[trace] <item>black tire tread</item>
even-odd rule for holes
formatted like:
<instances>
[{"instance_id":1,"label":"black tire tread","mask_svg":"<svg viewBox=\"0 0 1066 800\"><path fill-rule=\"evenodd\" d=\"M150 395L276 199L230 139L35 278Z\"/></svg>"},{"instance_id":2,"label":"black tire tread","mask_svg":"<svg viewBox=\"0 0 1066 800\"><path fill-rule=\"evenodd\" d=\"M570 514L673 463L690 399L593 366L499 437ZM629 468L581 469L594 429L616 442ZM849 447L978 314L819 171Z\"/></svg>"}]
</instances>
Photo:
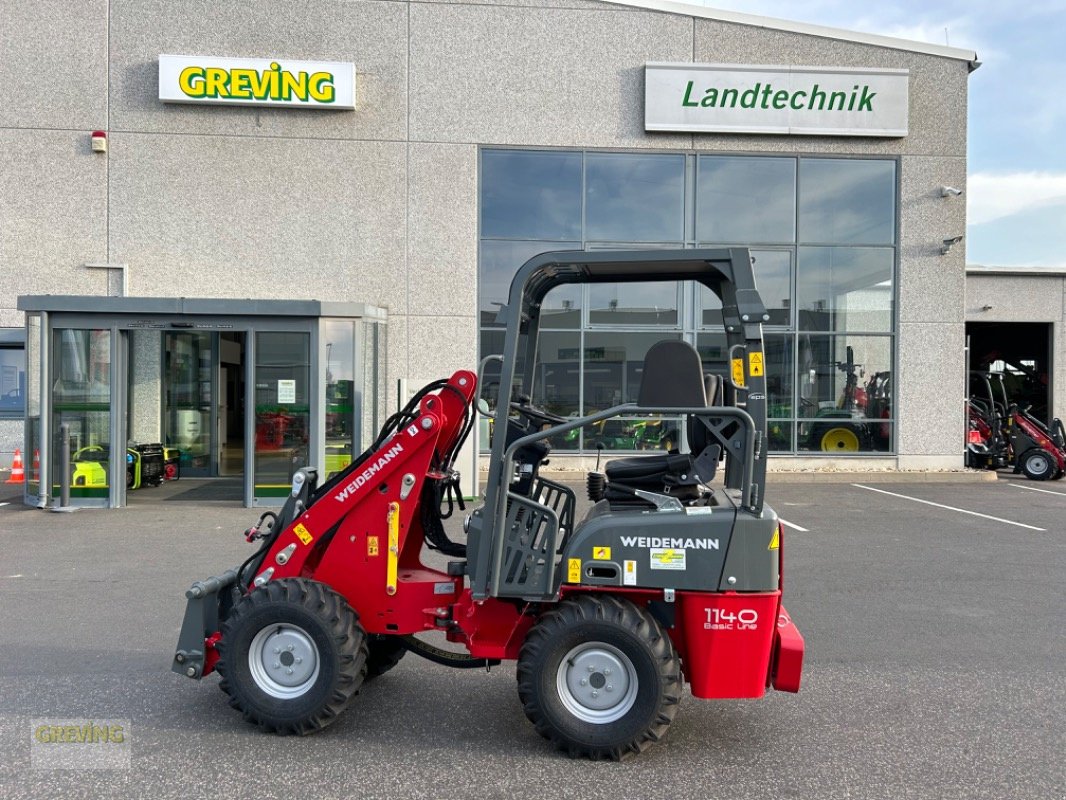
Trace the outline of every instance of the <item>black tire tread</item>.
<instances>
[{"instance_id":1,"label":"black tire tread","mask_svg":"<svg viewBox=\"0 0 1066 800\"><path fill-rule=\"evenodd\" d=\"M380 635L370 637L368 643L368 655L366 663L366 674L364 682L384 674L394 668L408 651L398 637Z\"/></svg>"},{"instance_id":2,"label":"black tire tread","mask_svg":"<svg viewBox=\"0 0 1066 800\"><path fill-rule=\"evenodd\" d=\"M683 680L680 660L669 637L654 618L645 610L628 601L609 595L583 595L574 599L561 602L541 617L531 630L521 648L516 673L519 695L526 717L532 722L539 734L572 757L619 761L642 752L663 738L677 713L683 690ZM577 625L590 621L601 621L611 623L635 634L648 647L656 662L661 682L661 699L654 720L644 729L627 741L610 747L574 743L557 730L546 716L537 699L536 682L538 675L532 665L543 649L550 646L554 638Z\"/></svg>"},{"instance_id":3,"label":"black tire tread","mask_svg":"<svg viewBox=\"0 0 1066 800\"><path fill-rule=\"evenodd\" d=\"M241 712L245 720L268 732L284 735L309 735L333 723L352 701L365 677L368 652L367 635L358 620L358 615L341 595L322 583L310 580L293 578L270 582L244 596L234 607L221 628L222 635L218 645L220 656L216 668L222 679L219 687L229 695L229 705ZM230 654L228 643L233 641L237 628L252 611L267 604L280 602L291 604L313 614L325 626L337 649L338 675L331 695L319 708L301 719L279 722L266 716L243 698L240 690L230 679L228 668L230 657L240 658L243 654Z\"/></svg>"}]
</instances>

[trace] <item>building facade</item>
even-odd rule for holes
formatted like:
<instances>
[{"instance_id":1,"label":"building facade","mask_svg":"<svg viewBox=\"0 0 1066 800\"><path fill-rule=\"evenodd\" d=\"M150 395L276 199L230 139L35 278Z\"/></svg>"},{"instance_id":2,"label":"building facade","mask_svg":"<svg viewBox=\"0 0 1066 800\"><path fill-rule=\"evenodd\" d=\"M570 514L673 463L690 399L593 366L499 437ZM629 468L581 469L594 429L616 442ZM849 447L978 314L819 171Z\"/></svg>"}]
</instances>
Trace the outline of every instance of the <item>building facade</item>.
<instances>
[{"instance_id":1,"label":"building facade","mask_svg":"<svg viewBox=\"0 0 1066 800\"><path fill-rule=\"evenodd\" d=\"M395 0L193 6L146 0L76 4L2 4L8 35L0 71L0 315L0 366L5 369L0 451L25 447L24 325L17 297L53 295L322 301L365 304L387 310L383 377L393 406L400 380L432 378L475 365L499 340L493 314L514 271L533 253L557 249L747 245L772 319L766 327L773 449L779 468L846 463L859 468L942 469L962 464L965 299L965 202L953 190L965 190L967 82L977 58L972 52L662 2L524 0L520 3L403 2ZM601 287L550 299L552 321L542 342L538 401L561 415L588 412L634 396L646 347L665 337L694 343L712 371L724 365L714 305L688 285L653 289ZM276 102L286 59L354 66L354 108L291 108ZM555 447L579 458L597 448L636 449L669 445L670 426L634 420L614 431L587 431ZM163 98L160 58L169 53L209 60L262 59L262 72L186 72L187 103ZM883 79L901 88L902 124L867 131L854 121L891 91L869 82ZM165 440L171 413L155 399L139 427L140 438ZM772 124L729 116L739 110L785 114ZM105 133L106 151L94 150L92 131ZM849 82L834 99L829 76ZM216 331L215 366L221 364L223 334ZM729 108L717 124L699 115Z\"/></svg>"}]
</instances>

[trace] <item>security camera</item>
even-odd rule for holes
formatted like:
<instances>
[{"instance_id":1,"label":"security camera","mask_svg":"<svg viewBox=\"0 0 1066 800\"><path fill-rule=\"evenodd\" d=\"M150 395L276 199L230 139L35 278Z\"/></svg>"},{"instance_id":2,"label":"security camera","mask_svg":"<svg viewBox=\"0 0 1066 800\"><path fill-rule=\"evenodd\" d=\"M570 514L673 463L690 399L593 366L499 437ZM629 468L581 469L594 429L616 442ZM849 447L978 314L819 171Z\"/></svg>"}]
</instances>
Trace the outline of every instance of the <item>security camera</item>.
<instances>
[{"instance_id":1,"label":"security camera","mask_svg":"<svg viewBox=\"0 0 1066 800\"><path fill-rule=\"evenodd\" d=\"M942 197L957 197L963 195L963 190L946 185L940 187L940 193Z\"/></svg>"},{"instance_id":2,"label":"security camera","mask_svg":"<svg viewBox=\"0 0 1066 800\"><path fill-rule=\"evenodd\" d=\"M952 247L962 241L964 237L961 235L942 240L943 244L940 250L941 255L945 255L949 253Z\"/></svg>"}]
</instances>

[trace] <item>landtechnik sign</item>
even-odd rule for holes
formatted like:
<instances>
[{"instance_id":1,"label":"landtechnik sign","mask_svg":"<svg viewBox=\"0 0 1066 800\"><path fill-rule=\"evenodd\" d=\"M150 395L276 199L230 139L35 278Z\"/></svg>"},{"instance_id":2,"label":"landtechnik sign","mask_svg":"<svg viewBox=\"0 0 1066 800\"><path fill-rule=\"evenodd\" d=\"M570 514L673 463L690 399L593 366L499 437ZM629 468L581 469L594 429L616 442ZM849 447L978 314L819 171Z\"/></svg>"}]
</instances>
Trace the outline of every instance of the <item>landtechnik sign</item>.
<instances>
[{"instance_id":1,"label":"landtechnik sign","mask_svg":"<svg viewBox=\"0 0 1066 800\"><path fill-rule=\"evenodd\" d=\"M355 64L340 62L317 62L269 59L229 58L213 56L191 56L159 55L159 100L170 103L193 103L227 105L259 105L328 109L355 110Z\"/></svg>"},{"instance_id":2,"label":"landtechnik sign","mask_svg":"<svg viewBox=\"0 0 1066 800\"><path fill-rule=\"evenodd\" d=\"M650 131L671 131L846 136L904 137L908 134L909 100L909 71L905 69L881 69L783 66L755 66L648 62L645 74L645 130Z\"/></svg>"}]
</instances>

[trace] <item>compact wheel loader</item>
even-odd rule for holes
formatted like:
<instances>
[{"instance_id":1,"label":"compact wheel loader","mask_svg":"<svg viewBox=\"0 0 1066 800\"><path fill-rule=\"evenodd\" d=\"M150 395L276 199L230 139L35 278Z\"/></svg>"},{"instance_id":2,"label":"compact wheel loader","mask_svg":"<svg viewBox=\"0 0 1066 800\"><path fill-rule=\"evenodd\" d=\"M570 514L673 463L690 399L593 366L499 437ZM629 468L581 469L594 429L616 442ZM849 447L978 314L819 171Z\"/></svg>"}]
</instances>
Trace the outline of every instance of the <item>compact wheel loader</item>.
<instances>
[{"instance_id":1,"label":"compact wheel loader","mask_svg":"<svg viewBox=\"0 0 1066 800\"><path fill-rule=\"evenodd\" d=\"M538 732L572 757L622 759L661 739L677 713L685 682L698 698L758 698L768 689L799 691L804 641L782 604L782 526L764 499L767 442L762 325L768 318L756 287L747 249L547 253L533 258L518 270L499 318L506 326L503 353L483 361L499 360L500 387L484 502L465 520L466 543L451 542L440 520L457 487L454 458L476 419L479 375L463 370L427 386L387 422L373 444L347 468L320 484L315 469L300 469L280 513L266 513L246 536L259 547L242 565L192 585L172 669L195 680L217 671L232 706L250 722L277 734L309 734L334 722L366 682L392 668L407 651L453 667L487 667L505 660L517 661L517 689L525 713ZM637 403L625 403L585 417L564 419L532 405L540 304L551 289L564 284L682 280L698 281L721 298L731 367L725 376L706 374L696 349L680 341L659 342L646 357ZM684 419L685 449L615 459L587 477L591 509L578 520L575 491L540 474L551 438L610 418L655 414ZM423 634L434 631L450 645L439 647Z\"/></svg>"}]
</instances>

